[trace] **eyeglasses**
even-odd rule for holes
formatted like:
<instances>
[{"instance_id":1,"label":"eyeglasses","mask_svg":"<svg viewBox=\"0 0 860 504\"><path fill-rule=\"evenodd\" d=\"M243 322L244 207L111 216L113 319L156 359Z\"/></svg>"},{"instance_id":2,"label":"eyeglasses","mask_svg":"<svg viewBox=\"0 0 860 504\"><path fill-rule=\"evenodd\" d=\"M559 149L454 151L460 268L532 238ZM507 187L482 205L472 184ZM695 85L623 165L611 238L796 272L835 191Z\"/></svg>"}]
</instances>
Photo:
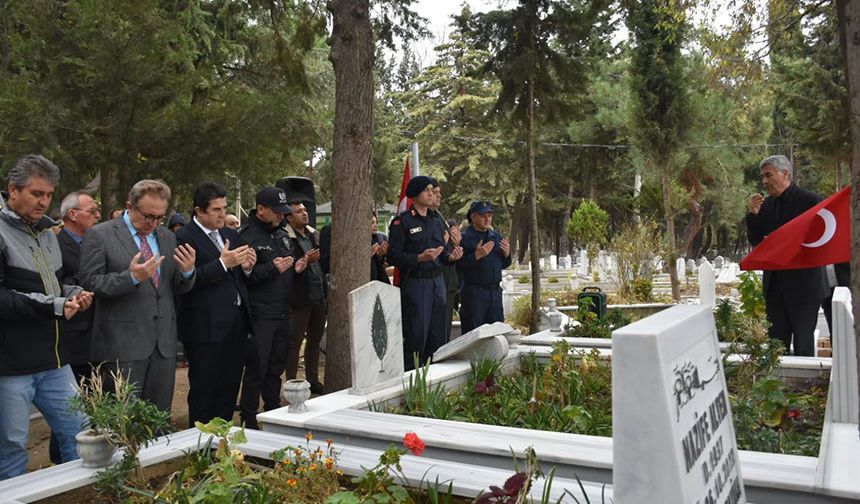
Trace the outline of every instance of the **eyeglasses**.
<instances>
[{"instance_id":1,"label":"eyeglasses","mask_svg":"<svg viewBox=\"0 0 860 504\"><path fill-rule=\"evenodd\" d=\"M73 208L73 209L78 211L87 212L94 216L100 214L100 209L97 207L93 207L88 209L77 208Z\"/></svg>"},{"instance_id":2,"label":"eyeglasses","mask_svg":"<svg viewBox=\"0 0 860 504\"><path fill-rule=\"evenodd\" d=\"M161 216L143 213L138 207L132 207L144 218L145 222L152 224L155 223L160 223L164 221L166 214L160 215Z\"/></svg>"}]
</instances>

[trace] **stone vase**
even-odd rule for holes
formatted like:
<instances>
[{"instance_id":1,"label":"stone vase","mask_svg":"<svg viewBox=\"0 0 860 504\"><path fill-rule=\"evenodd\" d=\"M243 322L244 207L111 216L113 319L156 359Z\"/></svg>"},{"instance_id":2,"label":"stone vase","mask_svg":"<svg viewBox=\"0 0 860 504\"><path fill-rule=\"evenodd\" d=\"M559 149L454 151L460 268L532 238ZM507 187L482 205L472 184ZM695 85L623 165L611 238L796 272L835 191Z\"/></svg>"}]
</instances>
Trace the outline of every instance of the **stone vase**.
<instances>
[{"instance_id":1,"label":"stone vase","mask_svg":"<svg viewBox=\"0 0 860 504\"><path fill-rule=\"evenodd\" d=\"M285 382L282 389L282 397L289 403L287 411L293 413L298 413L307 411L307 407L304 403L311 397L310 384L308 381L301 379L292 379Z\"/></svg>"},{"instance_id":2,"label":"stone vase","mask_svg":"<svg viewBox=\"0 0 860 504\"><path fill-rule=\"evenodd\" d=\"M82 460L82 466L86 468L98 468L107 467L111 462L116 451L116 446L109 442L108 434L100 433L95 433L93 430L90 429L79 432L76 436L77 443L76 448L77 453Z\"/></svg>"}]
</instances>

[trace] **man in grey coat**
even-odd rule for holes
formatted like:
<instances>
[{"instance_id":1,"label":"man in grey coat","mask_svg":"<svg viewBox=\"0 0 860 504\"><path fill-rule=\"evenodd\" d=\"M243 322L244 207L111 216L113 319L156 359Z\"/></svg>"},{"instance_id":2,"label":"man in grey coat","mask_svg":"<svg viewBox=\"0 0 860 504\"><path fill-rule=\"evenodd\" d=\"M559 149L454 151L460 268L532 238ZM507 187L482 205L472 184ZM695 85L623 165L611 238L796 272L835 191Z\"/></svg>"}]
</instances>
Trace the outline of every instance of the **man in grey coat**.
<instances>
[{"instance_id":1,"label":"man in grey coat","mask_svg":"<svg viewBox=\"0 0 860 504\"><path fill-rule=\"evenodd\" d=\"M175 235L160 224L165 216L170 196L170 187L158 180L141 180L131 188L124 212L117 218L97 225L88 231L82 247L80 273L81 283L96 296L92 336L92 360L105 363L102 369L106 373L117 369L137 385L141 396L165 411L170 411L173 394L177 348L177 330L174 297L189 291L194 281L196 251L188 244L177 246Z\"/></svg>"}]
</instances>

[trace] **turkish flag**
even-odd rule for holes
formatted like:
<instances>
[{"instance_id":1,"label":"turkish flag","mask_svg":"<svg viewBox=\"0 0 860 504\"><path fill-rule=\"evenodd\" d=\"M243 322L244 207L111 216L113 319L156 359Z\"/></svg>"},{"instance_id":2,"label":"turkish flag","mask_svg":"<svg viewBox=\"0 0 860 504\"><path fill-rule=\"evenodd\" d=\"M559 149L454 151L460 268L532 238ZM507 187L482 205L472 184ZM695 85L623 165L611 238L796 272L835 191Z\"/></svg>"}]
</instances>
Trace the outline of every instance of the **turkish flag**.
<instances>
[{"instance_id":1,"label":"turkish flag","mask_svg":"<svg viewBox=\"0 0 860 504\"><path fill-rule=\"evenodd\" d=\"M411 172L409 156L407 154L403 175L400 194L398 200L398 205L397 214L401 213L407 210L411 205L412 201L413 200L406 195L406 191L408 184L411 179ZM398 267L394 267L393 282L394 286L399 286L400 282L400 272Z\"/></svg>"},{"instance_id":2,"label":"turkish flag","mask_svg":"<svg viewBox=\"0 0 860 504\"><path fill-rule=\"evenodd\" d=\"M398 201L398 207L397 212L401 213L407 210L411 204L412 200L406 195L406 191L408 184L411 179L411 172L409 156L407 156L401 185L401 189Z\"/></svg>"},{"instance_id":3,"label":"turkish flag","mask_svg":"<svg viewBox=\"0 0 860 504\"><path fill-rule=\"evenodd\" d=\"M740 262L740 270L770 270L805 269L850 261L851 228L850 207L850 185L824 200L771 233Z\"/></svg>"}]
</instances>

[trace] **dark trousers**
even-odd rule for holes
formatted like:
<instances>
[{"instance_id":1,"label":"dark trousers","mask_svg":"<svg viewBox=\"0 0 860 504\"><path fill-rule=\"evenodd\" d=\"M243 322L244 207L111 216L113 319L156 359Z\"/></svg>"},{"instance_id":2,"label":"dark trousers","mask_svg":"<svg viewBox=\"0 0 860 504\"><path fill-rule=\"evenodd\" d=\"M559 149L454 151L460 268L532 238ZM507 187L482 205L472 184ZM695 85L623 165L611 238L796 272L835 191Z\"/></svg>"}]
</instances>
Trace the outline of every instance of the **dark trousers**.
<instances>
[{"instance_id":1,"label":"dark trousers","mask_svg":"<svg viewBox=\"0 0 860 504\"><path fill-rule=\"evenodd\" d=\"M189 383L188 402L189 426L193 427L196 421L206 423L216 417L231 421L239 390L244 362L245 348L248 338L248 329L245 316L239 307L228 307L236 313L232 328L224 339L218 342L185 342L184 346L189 365L188 373Z\"/></svg>"},{"instance_id":2,"label":"dark trousers","mask_svg":"<svg viewBox=\"0 0 860 504\"><path fill-rule=\"evenodd\" d=\"M265 411L280 407L280 393L281 383L280 376L284 372L292 328L291 318L277 320L258 320L254 322L254 337L249 340L250 344L247 349L240 404L242 421L249 427L257 429L256 418L262 396Z\"/></svg>"},{"instance_id":3,"label":"dark trousers","mask_svg":"<svg viewBox=\"0 0 860 504\"><path fill-rule=\"evenodd\" d=\"M407 278L401 280L401 305L404 339L404 370L414 369L415 365L413 356L417 353L423 366L437 349L446 343L445 325L446 293L442 276L429 279Z\"/></svg>"},{"instance_id":4,"label":"dark trousers","mask_svg":"<svg viewBox=\"0 0 860 504\"><path fill-rule=\"evenodd\" d=\"M101 369L106 388L110 391L114 391L114 383L111 377L111 373L118 372L137 387L137 392L140 397L154 404L161 410L170 412L171 408L174 390L176 366L176 356L164 357L156 347L148 358L134 361L106 362L102 364Z\"/></svg>"},{"instance_id":5,"label":"dark trousers","mask_svg":"<svg viewBox=\"0 0 860 504\"><path fill-rule=\"evenodd\" d=\"M464 284L462 290L462 300L460 314L462 335L484 324L504 321L501 290L498 286L488 287L469 284Z\"/></svg>"},{"instance_id":6,"label":"dark trousers","mask_svg":"<svg viewBox=\"0 0 860 504\"><path fill-rule=\"evenodd\" d=\"M286 365L286 379L293 379L297 376L300 348L304 339L305 343L304 359L306 380L311 383L319 383L320 343L325 329L326 313L324 304L311 304L303 306L292 306L293 329L289 353Z\"/></svg>"},{"instance_id":7,"label":"dark trousers","mask_svg":"<svg viewBox=\"0 0 860 504\"><path fill-rule=\"evenodd\" d=\"M769 331L769 336L782 341L788 353L793 338L795 356L815 356L814 330L817 322L817 316L820 302L816 301L799 303L795 302L789 303L781 291L777 289L769 289L773 291L766 297L766 309L767 317L771 324Z\"/></svg>"}]
</instances>

